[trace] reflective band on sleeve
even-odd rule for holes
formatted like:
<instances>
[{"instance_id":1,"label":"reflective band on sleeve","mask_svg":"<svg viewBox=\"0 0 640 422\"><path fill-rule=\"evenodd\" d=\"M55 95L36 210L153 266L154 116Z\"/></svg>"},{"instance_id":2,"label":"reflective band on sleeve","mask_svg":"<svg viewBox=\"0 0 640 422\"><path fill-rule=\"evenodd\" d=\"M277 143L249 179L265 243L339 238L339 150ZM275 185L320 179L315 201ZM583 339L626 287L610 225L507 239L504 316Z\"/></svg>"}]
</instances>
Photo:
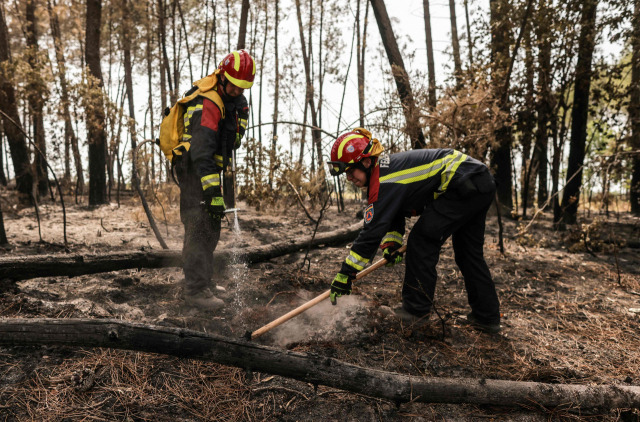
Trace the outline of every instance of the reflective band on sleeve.
<instances>
[{"instance_id":1,"label":"reflective band on sleeve","mask_svg":"<svg viewBox=\"0 0 640 422\"><path fill-rule=\"evenodd\" d=\"M220 185L220 175L218 174L210 174L201 178L201 182L203 190L203 191L211 187L219 187Z\"/></svg>"},{"instance_id":2,"label":"reflective band on sleeve","mask_svg":"<svg viewBox=\"0 0 640 422\"><path fill-rule=\"evenodd\" d=\"M369 260L369 259L364 258L359 255L353 251L351 250L348 257L346 258L345 263L352 267L358 271L362 271L364 268L364 266L368 264Z\"/></svg>"},{"instance_id":3,"label":"reflective band on sleeve","mask_svg":"<svg viewBox=\"0 0 640 422\"><path fill-rule=\"evenodd\" d=\"M457 157L464 154L454 150L451 154L427 164L395 172L379 178L380 183L393 183L408 184L428 179L440 173L450 163Z\"/></svg>"},{"instance_id":4,"label":"reflective band on sleeve","mask_svg":"<svg viewBox=\"0 0 640 422\"><path fill-rule=\"evenodd\" d=\"M390 242L395 242L401 245L403 244L403 239L402 235L398 232L394 231L395 232L388 232L384 237L381 242L381 244L384 244Z\"/></svg>"},{"instance_id":5,"label":"reflective band on sleeve","mask_svg":"<svg viewBox=\"0 0 640 422\"><path fill-rule=\"evenodd\" d=\"M436 192L434 192L434 199L437 199L439 195L440 195L446 191L449 184L461 163L466 160L467 156L466 154L461 153L457 156L448 164L446 169L442 172L441 179L441 184Z\"/></svg>"},{"instance_id":6,"label":"reflective band on sleeve","mask_svg":"<svg viewBox=\"0 0 640 422\"><path fill-rule=\"evenodd\" d=\"M246 119L239 119L239 125L244 129L246 129L247 125L247 123L248 123Z\"/></svg>"},{"instance_id":7,"label":"reflective band on sleeve","mask_svg":"<svg viewBox=\"0 0 640 422\"><path fill-rule=\"evenodd\" d=\"M223 157L220 155L214 155L214 160L216 165L221 168L223 167Z\"/></svg>"}]
</instances>

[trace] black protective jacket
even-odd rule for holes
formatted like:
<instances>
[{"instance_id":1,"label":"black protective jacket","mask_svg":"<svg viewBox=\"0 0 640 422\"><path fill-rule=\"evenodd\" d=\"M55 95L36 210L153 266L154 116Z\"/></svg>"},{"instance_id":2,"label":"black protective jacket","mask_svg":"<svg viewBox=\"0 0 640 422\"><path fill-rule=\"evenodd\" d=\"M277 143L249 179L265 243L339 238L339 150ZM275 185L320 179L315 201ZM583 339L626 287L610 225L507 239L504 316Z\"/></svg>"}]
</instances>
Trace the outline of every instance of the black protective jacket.
<instances>
[{"instance_id":1,"label":"black protective jacket","mask_svg":"<svg viewBox=\"0 0 640 422\"><path fill-rule=\"evenodd\" d=\"M200 178L214 174L218 174L228 163L232 153L238 131L244 133L249 109L247 101L243 94L237 97L223 100L225 107L225 117L222 119L222 113L215 103L208 99L202 97L198 97L188 104L184 117L185 125L185 135L182 140L190 140L190 158ZM244 122L244 126L241 130L241 122Z\"/></svg>"},{"instance_id":2,"label":"black protective jacket","mask_svg":"<svg viewBox=\"0 0 640 422\"><path fill-rule=\"evenodd\" d=\"M455 189L460 186L473 175L488 171L487 167L481 162L458 151L450 149L422 149L381 156L374 165L369 179L368 196L368 205L365 211L363 228L353 245L348 256L342 266L341 272L345 274L354 274L362 270L374 256L379 245L391 241L395 241L401 244L405 229L405 217L420 215L426 207L449 189Z\"/></svg>"}]
</instances>

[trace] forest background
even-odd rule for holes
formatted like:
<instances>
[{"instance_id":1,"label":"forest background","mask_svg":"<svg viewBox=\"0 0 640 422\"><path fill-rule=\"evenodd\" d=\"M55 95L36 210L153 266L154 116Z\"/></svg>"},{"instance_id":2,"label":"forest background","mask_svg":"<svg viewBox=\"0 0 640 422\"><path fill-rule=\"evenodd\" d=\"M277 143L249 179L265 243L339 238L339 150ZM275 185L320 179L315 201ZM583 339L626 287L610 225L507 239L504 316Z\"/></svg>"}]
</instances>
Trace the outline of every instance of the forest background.
<instances>
[{"instance_id":1,"label":"forest background","mask_svg":"<svg viewBox=\"0 0 640 422\"><path fill-rule=\"evenodd\" d=\"M498 183L498 200L510 215L526 217L530 209L552 208L557 226L577 222L579 209L599 208L607 213L614 198L618 209L640 213L640 1L468 1L444 4L409 2L401 9L381 1L253 1L207 0L203 2L167 0L133 2L128 0L9 0L2 2L0 28L2 139L0 183L21 192L23 202L38 202L54 194L49 182L55 175L79 203L87 193L89 206L119 200L120 192L139 183L151 189L171 180L168 164L154 144L163 109L176 101L192 82L213 71L218 60L235 48L248 48L257 61L256 85L247 93L251 106L250 127L226 183L227 204L234 205L234 176L237 197L259 206L293 195L289 183L311 198L327 186L341 195L349 186L328 180L323 168L329 146L339 133L359 125L371 129L390 152L427 147L452 147L489 163ZM132 172L132 152L142 143L137 156L138 173ZM421 15L422 29L401 16Z\"/></svg>"}]
</instances>

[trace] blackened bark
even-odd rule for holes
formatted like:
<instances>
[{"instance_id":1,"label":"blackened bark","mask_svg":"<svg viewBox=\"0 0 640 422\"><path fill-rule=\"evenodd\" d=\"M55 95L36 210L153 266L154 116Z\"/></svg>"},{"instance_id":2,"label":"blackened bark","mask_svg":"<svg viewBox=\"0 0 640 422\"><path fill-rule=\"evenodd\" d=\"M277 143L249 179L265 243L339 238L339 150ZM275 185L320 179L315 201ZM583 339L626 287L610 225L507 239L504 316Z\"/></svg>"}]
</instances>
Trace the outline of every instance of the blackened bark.
<instances>
[{"instance_id":1,"label":"blackened bark","mask_svg":"<svg viewBox=\"0 0 640 422\"><path fill-rule=\"evenodd\" d=\"M541 0L537 22L538 64L538 82L539 90L538 95L539 99L537 103L537 124L536 139L534 153L534 158L538 172L538 192L537 199L538 207L543 207L548 199L548 190L547 186L548 178L548 157L547 153L548 145L550 121L553 119L554 101L551 89L552 74L551 59L551 45L550 24L551 16L547 0Z\"/></svg>"},{"instance_id":2,"label":"blackened bark","mask_svg":"<svg viewBox=\"0 0 640 422\"><path fill-rule=\"evenodd\" d=\"M510 106L508 100L507 83L509 63L510 32L508 20L511 11L508 0L490 0L491 38L492 80L496 97L499 101L499 106L503 112L510 115ZM494 171L497 184L497 191L499 203L509 212L513 209L512 190L512 169L510 156L512 141L511 126L505 125L496 130L495 135L497 147L493 151L491 158L491 166Z\"/></svg>"},{"instance_id":3,"label":"blackened bark","mask_svg":"<svg viewBox=\"0 0 640 422\"><path fill-rule=\"evenodd\" d=\"M582 168L584 163L589 107L590 89L592 73L592 57L595 46L596 28L595 24L596 18L597 0L585 0L582 6L581 23L581 29L578 47L578 58L575 79L570 148L565 188L561 205L563 210L562 217L564 224L576 224L580 192L582 185Z\"/></svg>"},{"instance_id":4,"label":"blackened bark","mask_svg":"<svg viewBox=\"0 0 640 422\"><path fill-rule=\"evenodd\" d=\"M629 88L629 117L631 124L631 130L630 145L635 153L632 157L632 171L630 192L631 212L640 216L640 0L634 0L634 7L633 26L631 39L632 49L632 81Z\"/></svg>"},{"instance_id":5,"label":"blackened bark","mask_svg":"<svg viewBox=\"0 0 640 422\"><path fill-rule=\"evenodd\" d=\"M537 167L532 165L533 161L531 154L533 137L535 126L534 101L534 74L535 72L531 38L531 34L528 30L524 37L525 59L524 63L525 81L524 107L520 114L521 139L520 142L522 146L521 181L522 216L526 219L526 214L527 208L532 202L535 191L534 187Z\"/></svg>"},{"instance_id":6,"label":"blackened bark","mask_svg":"<svg viewBox=\"0 0 640 422\"><path fill-rule=\"evenodd\" d=\"M397 42L395 38L384 0L370 0L376 19L383 44L385 48L403 108L407 125L407 132L410 137L413 149L420 149L426 146L425 138L421 128L409 79Z\"/></svg>"},{"instance_id":7,"label":"blackened bark","mask_svg":"<svg viewBox=\"0 0 640 422\"><path fill-rule=\"evenodd\" d=\"M18 109L10 68L12 61L8 33L3 8L0 8L0 108L8 117L2 116L4 131L8 142L15 174L17 191L26 195L30 195L32 191L33 179L33 175L29 159L29 153L25 136L16 124L20 125L21 120ZM7 70L7 74L3 73Z\"/></svg>"},{"instance_id":8,"label":"blackened bark","mask_svg":"<svg viewBox=\"0 0 640 422\"><path fill-rule=\"evenodd\" d=\"M101 93L103 82L100 61L100 43L101 15L102 7L101 0L87 0L86 21L86 41L85 58L90 74L87 82L93 92L92 98L87 103L87 121L89 152L89 205L98 205L107 203L106 166L106 133L104 128L105 124L105 113Z\"/></svg>"},{"instance_id":9,"label":"blackened bark","mask_svg":"<svg viewBox=\"0 0 640 422\"><path fill-rule=\"evenodd\" d=\"M425 23L426 43L428 73L429 88L428 86L428 101L431 108L436 108L436 83L435 70L433 46L429 0L423 0L424 18Z\"/></svg>"}]
</instances>

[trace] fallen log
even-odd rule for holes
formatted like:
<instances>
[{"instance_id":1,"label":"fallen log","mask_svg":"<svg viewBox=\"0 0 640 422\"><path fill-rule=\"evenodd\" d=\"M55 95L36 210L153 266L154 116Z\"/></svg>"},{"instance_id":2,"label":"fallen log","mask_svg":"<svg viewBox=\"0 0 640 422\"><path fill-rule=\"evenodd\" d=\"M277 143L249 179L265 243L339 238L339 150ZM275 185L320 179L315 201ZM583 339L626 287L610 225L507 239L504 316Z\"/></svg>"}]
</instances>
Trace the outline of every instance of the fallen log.
<instances>
[{"instance_id":1,"label":"fallen log","mask_svg":"<svg viewBox=\"0 0 640 422\"><path fill-rule=\"evenodd\" d=\"M149 268L176 267L182 265L181 250L165 250L126 251L92 254L61 254L22 256L0 257L0 280L17 281L39 277L74 276L136 268ZM229 250L218 250L214 255L214 261L228 261L233 259L248 263L262 262L276 257L296 252L307 247L311 241L311 247L341 244L354 240L362 227L362 222L330 232L317 233L313 240L310 236L253 247L248 247L237 251Z\"/></svg>"},{"instance_id":2,"label":"fallen log","mask_svg":"<svg viewBox=\"0 0 640 422\"><path fill-rule=\"evenodd\" d=\"M154 326L118 320L0 318L0 344L13 346L24 345L58 345L84 347L100 347L156 353L208 361L291 378L317 385L322 385L399 403L413 401L429 403L466 403L484 405L560 408L576 411L587 409L606 410L620 408L640 408L640 387L615 385L575 385L483 379L453 378L425 378L365 368L320 355L280 350L253 343L185 329Z\"/></svg>"}]
</instances>

